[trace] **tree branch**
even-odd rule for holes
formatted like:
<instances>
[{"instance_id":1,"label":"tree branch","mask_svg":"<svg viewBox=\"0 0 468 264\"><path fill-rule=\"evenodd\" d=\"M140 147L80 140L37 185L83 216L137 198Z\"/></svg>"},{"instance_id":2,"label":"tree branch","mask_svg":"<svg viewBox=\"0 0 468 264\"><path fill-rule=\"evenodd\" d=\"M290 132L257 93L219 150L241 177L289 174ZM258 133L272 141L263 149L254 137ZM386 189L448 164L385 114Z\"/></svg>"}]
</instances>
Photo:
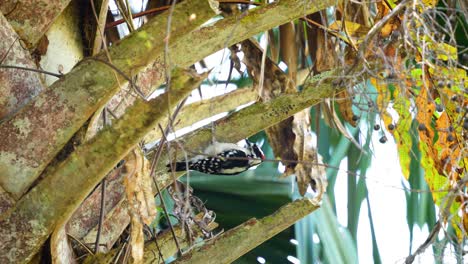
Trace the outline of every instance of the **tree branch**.
<instances>
[{"instance_id":1,"label":"tree branch","mask_svg":"<svg viewBox=\"0 0 468 264\"><path fill-rule=\"evenodd\" d=\"M164 260L175 255L178 250L171 233L168 229L159 234L156 237L159 248L154 241L149 241L145 243L144 258L144 263L164 263ZM83 262L84 264L89 263L111 264L118 253L118 249L114 249L104 254L91 255ZM174 227L175 233L179 242L181 247L185 248L190 246L191 242L188 237L185 231L178 225ZM194 223L190 228L194 232L193 237L197 238L202 236L202 232L199 227ZM213 222L208 226L209 230L213 230L218 227L217 223ZM165 259L160 259L159 256L158 249Z\"/></svg>"},{"instance_id":2,"label":"tree branch","mask_svg":"<svg viewBox=\"0 0 468 264\"><path fill-rule=\"evenodd\" d=\"M0 13L4 13L9 22L19 35L21 39L29 48L33 48L50 27L50 26L61 13L68 5L72 1L68 0L42 0L28 1L6 0L2 0L0 3Z\"/></svg>"},{"instance_id":3,"label":"tree branch","mask_svg":"<svg viewBox=\"0 0 468 264\"><path fill-rule=\"evenodd\" d=\"M86 197L102 179L139 141L146 134L161 121L162 117L168 113L173 107L190 93L206 76L191 78L184 72L176 71L174 75L171 90L150 101L136 100L135 104L128 109L127 113L110 128L103 130L91 140L80 146L63 162L51 170L50 174L20 200L14 208L0 217L0 229L6 232L0 238L0 262L5 263L27 262L32 258L56 226L63 225Z\"/></svg>"},{"instance_id":4,"label":"tree branch","mask_svg":"<svg viewBox=\"0 0 468 264\"><path fill-rule=\"evenodd\" d=\"M189 263L193 264L228 263L232 262L272 237L292 225L296 222L319 208L319 205L315 204L312 200L305 198L287 204L279 209L274 213L259 220L253 218L234 228L222 234L218 237L210 241L199 249L192 253L187 254L180 259L172 263L176 264Z\"/></svg>"},{"instance_id":5,"label":"tree branch","mask_svg":"<svg viewBox=\"0 0 468 264\"><path fill-rule=\"evenodd\" d=\"M176 120L174 120L174 131L191 125L195 123L221 113L234 110L236 107L255 101L256 97L256 93L250 88L239 89L229 93L189 104L183 107ZM145 136L145 142L150 142L158 140L162 137L160 129L155 128L155 129Z\"/></svg>"},{"instance_id":6,"label":"tree branch","mask_svg":"<svg viewBox=\"0 0 468 264\"><path fill-rule=\"evenodd\" d=\"M12 118L0 124L0 171L0 185L17 199L21 197L28 188L37 178L47 165L91 115L108 101L119 89L119 83L124 84L123 76L117 75L120 80L116 79L114 70L101 62L93 60L84 60L76 66L73 70L36 97L34 101L27 105L17 114ZM137 31L109 49L113 64L127 76L133 76L156 59L157 55L164 53L164 38L166 31L167 15L160 15ZM178 5L172 15L177 22L172 25L171 40L175 41L196 28L211 17L213 13L206 0L194 0L184 2ZM186 10L197 10L197 15L195 19L190 19L191 13ZM96 58L106 60L105 53L99 53Z\"/></svg>"}]
</instances>

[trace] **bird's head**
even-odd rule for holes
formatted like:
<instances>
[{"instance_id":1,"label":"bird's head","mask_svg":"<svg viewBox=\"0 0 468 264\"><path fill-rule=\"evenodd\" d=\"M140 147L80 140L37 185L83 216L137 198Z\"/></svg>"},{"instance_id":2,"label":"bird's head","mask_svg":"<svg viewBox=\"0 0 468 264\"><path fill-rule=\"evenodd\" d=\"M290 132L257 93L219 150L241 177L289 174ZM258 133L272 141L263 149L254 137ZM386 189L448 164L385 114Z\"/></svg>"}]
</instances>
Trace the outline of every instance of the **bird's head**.
<instances>
[{"instance_id":1,"label":"bird's head","mask_svg":"<svg viewBox=\"0 0 468 264\"><path fill-rule=\"evenodd\" d=\"M257 165L261 163L265 158L265 155L257 144L249 142L250 141L246 140L247 144L247 148L250 150L251 156L254 159L251 161L251 165Z\"/></svg>"}]
</instances>

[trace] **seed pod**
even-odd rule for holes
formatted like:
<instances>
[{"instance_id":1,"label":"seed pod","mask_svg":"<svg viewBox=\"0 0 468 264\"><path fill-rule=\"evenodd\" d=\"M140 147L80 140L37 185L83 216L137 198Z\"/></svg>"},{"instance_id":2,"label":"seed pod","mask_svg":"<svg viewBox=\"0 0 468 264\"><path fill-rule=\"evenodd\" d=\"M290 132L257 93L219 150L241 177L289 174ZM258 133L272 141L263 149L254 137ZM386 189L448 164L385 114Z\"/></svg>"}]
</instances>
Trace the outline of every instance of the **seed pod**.
<instances>
[{"instance_id":1,"label":"seed pod","mask_svg":"<svg viewBox=\"0 0 468 264\"><path fill-rule=\"evenodd\" d=\"M381 142L382 144L387 142L387 140L386 136L382 136L379 140L380 144Z\"/></svg>"},{"instance_id":2,"label":"seed pod","mask_svg":"<svg viewBox=\"0 0 468 264\"><path fill-rule=\"evenodd\" d=\"M453 142L455 140L452 134L450 134L447 136L447 140L450 142Z\"/></svg>"}]
</instances>

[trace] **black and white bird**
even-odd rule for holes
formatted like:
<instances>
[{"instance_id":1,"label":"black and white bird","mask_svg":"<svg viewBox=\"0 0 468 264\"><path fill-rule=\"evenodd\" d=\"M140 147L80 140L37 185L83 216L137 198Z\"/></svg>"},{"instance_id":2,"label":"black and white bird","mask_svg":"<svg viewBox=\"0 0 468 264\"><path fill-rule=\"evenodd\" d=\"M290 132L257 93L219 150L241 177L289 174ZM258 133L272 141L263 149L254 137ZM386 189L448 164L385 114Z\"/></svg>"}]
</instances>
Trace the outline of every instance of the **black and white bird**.
<instances>
[{"instance_id":1,"label":"black and white bird","mask_svg":"<svg viewBox=\"0 0 468 264\"><path fill-rule=\"evenodd\" d=\"M248 146L244 147L241 147L236 144L230 143L222 143L216 142L206 148L202 155L198 155L187 161L176 162L174 167L175 171L187 171L187 164L189 170L194 170L208 174L227 175L231 175L238 174L245 171L251 167L260 164L265 158L265 157L262 151L257 145L246 140ZM170 163L166 166L171 169Z\"/></svg>"}]
</instances>

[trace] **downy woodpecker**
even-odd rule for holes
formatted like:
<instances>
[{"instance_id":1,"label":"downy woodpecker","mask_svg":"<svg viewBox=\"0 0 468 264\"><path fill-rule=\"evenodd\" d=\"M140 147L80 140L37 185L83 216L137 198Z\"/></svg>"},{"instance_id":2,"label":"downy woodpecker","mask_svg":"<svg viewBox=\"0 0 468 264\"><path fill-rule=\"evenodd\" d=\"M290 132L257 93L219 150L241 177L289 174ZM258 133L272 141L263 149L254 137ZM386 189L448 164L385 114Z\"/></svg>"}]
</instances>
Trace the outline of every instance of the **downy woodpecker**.
<instances>
[{"instance_id":1,"label":"downy woodpecker","mask_svg":"<svg viewBox=\"0 0 468 264\"><path fill-rule=\"evenodd\" d=\"M251 167L260 164L265 158L265 157L262 151L257 145L246 140L248 146L244 147L241 147L236 144L230 143L222 143L216 142L206 148L202 155L198 155L187 161L175 162L174 171L183 171L187 170L187 164L189 170L194 170L208 174L227 175L231 175L238 174L245 171ZM171 168L170 163L166 167Z\"/></svg>"}]
</instances>

